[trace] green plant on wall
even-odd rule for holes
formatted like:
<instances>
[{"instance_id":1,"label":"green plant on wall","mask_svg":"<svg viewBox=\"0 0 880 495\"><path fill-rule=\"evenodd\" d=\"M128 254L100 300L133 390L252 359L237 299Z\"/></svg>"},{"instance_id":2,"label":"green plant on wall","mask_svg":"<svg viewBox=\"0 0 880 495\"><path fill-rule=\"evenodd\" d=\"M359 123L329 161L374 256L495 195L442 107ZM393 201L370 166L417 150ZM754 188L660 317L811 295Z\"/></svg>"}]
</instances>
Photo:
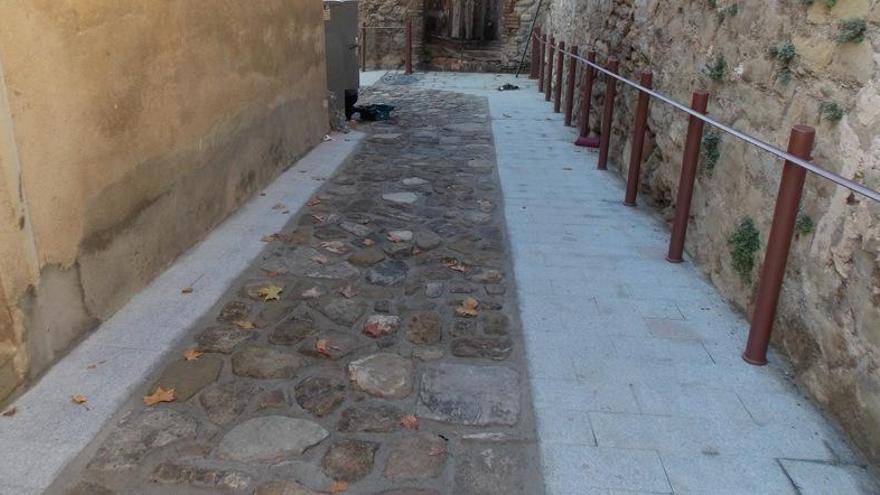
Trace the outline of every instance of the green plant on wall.
<instances>
[{"instance_id":1,"label":"green plant on wall","mask_svg":"<svg viewBox=\"0 0 880 495\"><path fill-rule=\"evenodd\" d=\"M796 57L796 50L793 44L789 40L775 46L771 46L768 51L771 58L777 61L776 79L783 84L787 84L790 82L792 75L791 65Z\"/></svg>"},{"instance_id":2,"label":"green plant on wall","mask_svg":"<svg viewBox=\"0 0 880 495\"><path fill-rule=\"evenodd\" d=\"M798 216L796 221L795 228L796 233L800 236L804 236L808 235L813 232L815 227L812 218L808 215L802 212Z\"/></svg>"},{"instance_id":3,"label":"green plant on wall","mask_svg":"<svg viewBox=\"0 0 880 495\"><path fill-rule=\"evenodd\" d=\"M716 15L719 23L723 23L726 18L735 16L739 13L739 8L738 4L733 4L726 7L717 10Z\"/></svg>"},{"instance_id":4,"label":"green plant on wall","mask_svg":"<svg viewBox=\"0 0 880 495\"><path fill-rule=\"evenodd\" d=\"M714 81L719 82L723 80L727 66L726 60L723 54L717 54L713 60L706 64L704 68L704 72L708 77Z\"/></svg>"},{"instance_id":5,"label":"green plant on wall","mask_svg":"<svg viewBox=\"0 0 880 495\"><path fill-rule=\"evenodd\" d=\"M828 122L835 123L839 122L843 117L845 113L843 109L835 101L824 101L819 104L819 109L820 117Z\"/></svg>"},{"instance_id":6,"label":"green plant on wall","mask_svg":"<svg viewBox=\"0 0 880 495\"><path fill-rule=\"evenodd\" d=\"M837 0L821 0L821 3L825 5L826 8L830 9L836 6ZM810 6L814 4L816 0L801 0L801 3L805 5Z\"/></svg>"},{"instance_id":7,"label":"green plant on wall","mask_svg":"<svg viewBox=\"0 0 880 495\"><path fill-rule=\"evenodd\" d=\"M854 18L843 20L838 24L838 31L834 38L839 43L860 43L864 40L867 29L867 22L863 19Z\"/></svg>"},{"instance_id":8,"label":"green plant on wall","mask_svg":"<svg viewBox=\"0 0 880 495\"><path fill-rule=\"evenodd\" d=\"M711 129L704 134L701 145L701 156L702 162L706 170L710 173L712 172L717 164L720 157L720 149L721 135L717 130Z\"/></svg>"},{"instance_id":9,"label":"green plant on wall","mask_svg":"<svg viewBox=\"0 0 880 495\"><path fill-rule=\"evenodd\" d=\"M743 283L750 284L753 278L753 273L755 265L755 256L760 247L760 235L751 218L745 218L734 230L728 240L733 269L738 273Z\"/></svg>"}]
</instances>

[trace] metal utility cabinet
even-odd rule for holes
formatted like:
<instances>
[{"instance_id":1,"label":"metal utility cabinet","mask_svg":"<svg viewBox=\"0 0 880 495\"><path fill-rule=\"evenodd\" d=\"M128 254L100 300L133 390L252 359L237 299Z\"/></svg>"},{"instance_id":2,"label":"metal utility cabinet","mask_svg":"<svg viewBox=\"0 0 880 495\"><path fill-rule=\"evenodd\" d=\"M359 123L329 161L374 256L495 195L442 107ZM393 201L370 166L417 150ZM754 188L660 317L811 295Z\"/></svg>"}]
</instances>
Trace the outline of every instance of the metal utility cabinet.
<instances>
[{"instance_id":1,"label":"metal utility cabinet","mask_svg":"<svg viewBox=\"0 0 880 495\"><path fill-rule=\"evenodd\" d=\"M352 108L357 100L359 84L358 55L358 2L354 0L325 0L323 4L324 10L327 76L328 89L335 97L329 109L334 115L343 110L347 121L351 116Z\"/></svg>"}]
</instances>

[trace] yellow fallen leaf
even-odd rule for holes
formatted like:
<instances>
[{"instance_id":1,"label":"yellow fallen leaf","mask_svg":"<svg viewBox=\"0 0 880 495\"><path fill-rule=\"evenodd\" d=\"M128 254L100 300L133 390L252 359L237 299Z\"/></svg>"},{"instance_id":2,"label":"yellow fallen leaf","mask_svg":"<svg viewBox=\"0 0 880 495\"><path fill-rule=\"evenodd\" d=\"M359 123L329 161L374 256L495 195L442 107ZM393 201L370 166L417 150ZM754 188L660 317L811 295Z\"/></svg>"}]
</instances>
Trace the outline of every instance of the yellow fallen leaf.
<instances>
[{"instance_id":1,"label":"yellow fallen leaf","mask_svg":"<svg viewBox=\"0 0 880 495\"><path fill-rule=\"evenodd\" d=\"M236 320L232 322L235 325L239 328L243 330L255 329L255 325L252 321L246 320Z\"/></svg>"},{"instance_id":2,"label":"yellow fallen leaf","mask_svg":"<svg viewBox=\"0 0 880 495\"><path fill-rule=\"evenodd\" d=\"M183 353L183 355L186 361L195 361L199 359L203 353L198 351L194 349L190 349Z\"/></svg>"},{"instance_id":3,"label":"yellow fallen leaf","mask_svg":"<svg viewBox=\"0 0 880 495\"><path fill-rule=\"evenodd\" d=\"M403 417L400 424L403 428L413 430L417 430L419 427L419 419L412 415L408 415Z\"/></svg>"},{"instance_id":4,"label":"yellow fallen leaf","mask_svg":"<svg viewBox=\"0 0 880 495\"><path fill-rule=\"evenodd\" d=\"M276 301L280 300L280 295L283 291L283 287L278 286L271 284L267 286L262 288L258 291L258 295L265 301Z\"/></svg>"},{"instance_id":5,"label":"yellow fallen leaf","mask_svg":"<svg viewBox=\"0 0 880 495\"><path fill-rule=\"evenodd\" d=\"M331 485L329 490L331 494L336 494L344 492L348 489L348 483L344 481L334 481Z\"/></svg>"},{"instance_id":6,"label":"yellow fallen leaf","mask_svg":"<svg viewBox=\"0 0 880 495\"><path fill-rule=\"evenodd\" d=\"M467 270L466 266L456 258L446 258L443 262L444 265L451 270L463 273Z\"/></svg>"},{"instance_id":7,"label":"yellow fallen leaf","mask_svg":"<svg viewBox=\"0 0 880 495\"><path fill-rule=\"evenodd\" d=\"M476 317L478 314L478 309L479 303L476 299L472 298L468 298L463 301L461 306L456 309L456 315L464 317Z\"/></svg>"},{"instance_id":8,"label":"yellow fallen leaf","mask_svg":"<svg viewBox=\"0 0 880 495\"><path fill-rule=\"evenodd\" d=\"M168 402L172 402L176 400L175 394L175 390L173 389L166 390L161 387L157 387L153 394L148 395L143 398L144 404L147 406L153 406L159 403Z\"/></svg>"},{"instance_id":9,"label":"yellow fallen leaf","mask_svg":"<svg viewBox=\"0 0 880 495\"><path fill-rule=\"evenodd\" d=\"M341 295L348 299L354 298L357 294L357 293L350 284L345 287L339 291Z\"/></svg>"},{"instance_id":10,"label":"yellow fallen leaf","mask_svg":"<svg viewBox=\"0 0 880 495\"><path fill-rule=\"evenodd\" d=\"M331 358L331 349L333 349L328 340L324 339L318 339L315 344L315 348L318 353Z\"/></svg>"}]
</instances>

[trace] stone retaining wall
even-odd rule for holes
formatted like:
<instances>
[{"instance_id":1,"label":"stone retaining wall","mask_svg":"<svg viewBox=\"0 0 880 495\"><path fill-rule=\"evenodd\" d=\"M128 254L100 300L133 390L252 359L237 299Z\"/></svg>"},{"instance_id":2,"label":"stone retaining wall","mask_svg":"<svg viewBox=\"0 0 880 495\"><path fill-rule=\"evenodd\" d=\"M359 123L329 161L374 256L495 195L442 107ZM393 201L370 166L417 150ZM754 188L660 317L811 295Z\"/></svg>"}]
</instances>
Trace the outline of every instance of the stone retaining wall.
<instances>
[{"instance_id":1,"label":"stone retaining wall","mask_svg":"<svg viewBox=\"0 0 880 495\"><path fill-rule=\"evenodd\" d=\"M880 74L876 63L880 46L880 1L838 0L831 9L822 1L769 0L712 1L660 0L554 0L542 26L570 45L597 48L600 62L613 55L621 60L621 73L634 80L642 69L653 69L656 88L682 102L688 102L693 89L704 88L711 92L710 115L737 128L784 148L791 126L801 123L817 127L818 136L813 159L822 166L880 190ZM842 421L854 439L876 462L880 457L880 289L880 206L812 175L807 182L775 331L775 344L792 359L797 376L808 391ZM751 312L781 170L780 162L728 137L705 139L686 248L718 288L743 312ZM641 185L640 203L653 205L671 220L687 122L680 112L652 101ZM610 168L624 174L619 165L628 163L635 94L624 89L619 97L612 143ZM760 246L754 254L748 247L754 235L748 224L756 226ZM602 84L597 84L593 108L601 107ZM867 27L863 40L858 39L859 25ZM600 118L594 112L591 125L597 130Z\"/></svg>"}]
</instances>

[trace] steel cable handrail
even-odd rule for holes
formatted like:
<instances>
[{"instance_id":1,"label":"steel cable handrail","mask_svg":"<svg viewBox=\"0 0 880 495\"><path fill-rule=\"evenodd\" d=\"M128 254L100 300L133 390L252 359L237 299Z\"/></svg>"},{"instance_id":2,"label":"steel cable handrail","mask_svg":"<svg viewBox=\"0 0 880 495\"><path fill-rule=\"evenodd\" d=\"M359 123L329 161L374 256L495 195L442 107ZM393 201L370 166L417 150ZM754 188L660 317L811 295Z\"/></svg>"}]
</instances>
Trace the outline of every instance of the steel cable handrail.
<instances>
[{"instance_id":1,"label":"steel cable handrail","mask_svg":"<svg viewBox=\"0 0 880 495\"><path fill-rule=\"evenodd\" d=\"M713 119L686 106L664 95L628 79L565 49L560 49L554 43L550 45L553 50L570 56L592 68L625 84L662 101L724 132L734 136L778 157L790 162L875 201L880 203L880 193L867 187L791 154L773 145L751 136ZM533 33L533 39L544 46L549 44Z\"/></svg>"}]
</instances>

